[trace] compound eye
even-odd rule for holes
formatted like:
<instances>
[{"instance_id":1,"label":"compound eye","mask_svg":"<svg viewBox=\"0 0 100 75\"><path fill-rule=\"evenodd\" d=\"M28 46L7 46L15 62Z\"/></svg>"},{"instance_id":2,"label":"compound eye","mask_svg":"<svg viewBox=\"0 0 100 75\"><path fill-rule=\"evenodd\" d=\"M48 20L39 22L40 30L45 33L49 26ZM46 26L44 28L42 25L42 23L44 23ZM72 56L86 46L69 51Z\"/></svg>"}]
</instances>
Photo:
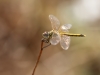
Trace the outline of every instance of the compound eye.
<instances>
[{"instance_id":1,"label":"compound eye","mask_svg":"<svg viewBox=\"0 0 100 75\"><path fill-rule=\"evenodd\" d=\"M44 38L49 38L49 36L48 32L44 32L43 35Z\"/></svg>"}]
</instances>

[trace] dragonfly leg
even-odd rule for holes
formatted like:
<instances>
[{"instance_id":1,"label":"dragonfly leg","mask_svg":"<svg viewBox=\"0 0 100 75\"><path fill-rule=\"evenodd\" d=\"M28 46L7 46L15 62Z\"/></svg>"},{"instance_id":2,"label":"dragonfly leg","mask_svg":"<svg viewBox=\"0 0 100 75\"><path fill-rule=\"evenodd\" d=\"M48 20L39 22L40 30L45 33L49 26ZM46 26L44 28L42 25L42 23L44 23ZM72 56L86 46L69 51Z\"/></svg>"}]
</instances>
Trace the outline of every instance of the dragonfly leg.
<instances>
[{"instance_id":1,"label":"dragonfly leg","mask_svg":"<svg viewBox=\"0 0 100 75\"><path fill-rule=\"evenodd\" d=\"M49 43L49 44L43 47L42 46L42 50L47 47L51 45L51 43ZM45 40L43 37L42 42L47 43L48 43L48 40Z\"/></svg>"},{"instance_id":2,"label":"dragonfly leg","mask_svg":"<svg viewBox=\"0 0 100 75\"><path fill-rule=\"evenodd\" d=\"M49 44L43 47L42 49L43 49L51 45L51 43L49 43Z\"/></svg>"}]
</instances>

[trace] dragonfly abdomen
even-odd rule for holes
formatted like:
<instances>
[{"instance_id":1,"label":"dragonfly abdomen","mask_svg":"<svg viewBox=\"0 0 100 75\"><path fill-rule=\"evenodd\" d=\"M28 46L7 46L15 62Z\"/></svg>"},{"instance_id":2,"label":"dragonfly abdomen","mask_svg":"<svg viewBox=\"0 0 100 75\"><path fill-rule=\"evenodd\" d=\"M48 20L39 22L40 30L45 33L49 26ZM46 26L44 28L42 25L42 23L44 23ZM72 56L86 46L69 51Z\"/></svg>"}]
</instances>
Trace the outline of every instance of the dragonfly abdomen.
<instances>
[{"instance_id":1,"label":"dragonfly abdomen","mask_svg":"<svg viewBox=\"0 0 100 75\"><path fill-rule=\"evenodd\" d=\"M75 37L85 37L85 35L81 34L75 34L65 33L61 33L61 35L65 35Z\"/></svg>"}]
</instances>

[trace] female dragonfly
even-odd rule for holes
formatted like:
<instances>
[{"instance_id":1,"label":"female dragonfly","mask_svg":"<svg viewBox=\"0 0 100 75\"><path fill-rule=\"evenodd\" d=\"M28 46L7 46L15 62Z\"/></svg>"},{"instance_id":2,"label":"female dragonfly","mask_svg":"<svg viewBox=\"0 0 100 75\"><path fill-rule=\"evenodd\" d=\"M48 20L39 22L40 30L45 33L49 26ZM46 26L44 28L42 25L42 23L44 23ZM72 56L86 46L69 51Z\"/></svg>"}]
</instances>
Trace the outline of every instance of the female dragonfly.
<instances>
[{"instance_id":1,"label":"female dragonfly","mask_svg":"<svg viewBox=\"0 0 100 75\"><path fill-rule=\"evenodd\" d=\"M52 28L54 30L52 30L48 32L44 32L43 35L43 39L45 43L49 43L50 42L49 46L50 45L56 45L60 42L61 47L65 50L67 50L69 48L70 42L70 36L81 37L85 37L85 35L81 34L73 34L69 33L68 29L69 29L73 26L70 24L65 24L61 26L60 27L60 22L59 21L55 16L51 15L49 15L49 18L51 22Z\"/></svg>"},{"instance_id":2,"label":"female dragonfly","mask_svg":"<svg viewBox=\"0 0 100 75\"><path fill-rule=\"evenodd\" d=\"M33 71L32 75L34 75L36 69L40 59L43 49L49 46L50 45L56 45L60 42L61 47L65 50L67 50L69 48L70 42L70 36L81 37L85 37L85 35L81 34L73 34L69 33L68 29L69 30L72 26L71 24L65 24L61 26L60 27L60 22L59 21L55 16L51 15L49 15L49 18L51 22L52 28L52 30L48 32L45 32L41 35L43 35L43 38L41 42L41 49L36 63ZM45 42L46 43L51 43L48 45L43 47L43 43Z\"/></svg>"}]
</instances>

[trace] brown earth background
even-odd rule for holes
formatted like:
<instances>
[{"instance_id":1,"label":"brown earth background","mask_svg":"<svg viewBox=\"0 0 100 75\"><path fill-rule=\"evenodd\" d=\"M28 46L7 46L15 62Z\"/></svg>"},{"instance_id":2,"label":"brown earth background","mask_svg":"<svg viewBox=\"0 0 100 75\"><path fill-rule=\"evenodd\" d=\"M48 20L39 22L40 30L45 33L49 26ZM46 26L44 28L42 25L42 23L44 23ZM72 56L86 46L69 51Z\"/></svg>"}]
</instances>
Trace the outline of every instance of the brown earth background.
<instances>
[{"instance_id":1,"label":"brown earth background","mask_svg":"<svg viewBox=\"0 0 100 75\"><path fill-rule=\"evenodd\" d=\"M0 0L0 75L31 75L40 50L40 46L41 42L42 34L44 31L48 31L52 29L51 24L48 17L49 13L54 15L60 20L61 24L69 23L72 24L72 28L69 31L72 33L82 33L88 35L84 38L78 37L71 37L71 41L70 48L66 51L61 48L59 44L56 46L51 46L45 49L44 50L37 69L35 73L35 75L100 75L100 24L100 1L98 0Z\"/></svg>"}]
</instances>

